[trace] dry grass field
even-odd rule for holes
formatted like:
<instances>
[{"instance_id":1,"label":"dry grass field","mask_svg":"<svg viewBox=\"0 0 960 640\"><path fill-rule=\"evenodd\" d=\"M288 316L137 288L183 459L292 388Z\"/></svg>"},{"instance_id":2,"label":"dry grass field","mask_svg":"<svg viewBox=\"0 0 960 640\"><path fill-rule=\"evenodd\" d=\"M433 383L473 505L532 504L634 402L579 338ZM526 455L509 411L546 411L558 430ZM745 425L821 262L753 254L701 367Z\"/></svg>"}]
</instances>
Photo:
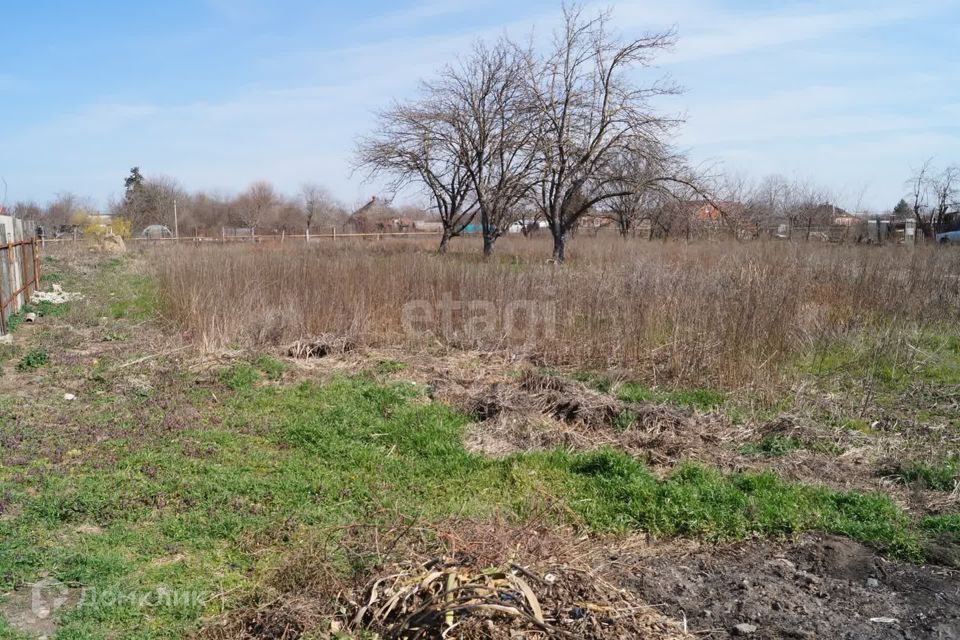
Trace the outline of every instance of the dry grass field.
<instances>
[{"instance_id":1,"label":"dry grass field","mask_svg":"<svg viewBox=\"0 0 960 640\"><path fill-rule=\"evenodd\" d=\"M560 269L542 259L550 252L546 239L504 241L503 254L484 262L470 249L448 256L435 256L425 243L414 248L405 242L348 245L179 248L163 252L156 263L164 316L207 346L269 347L329 331L369 345L417 348L438 344L453 348L513 351L546 364L604 371L614 369L656 385L731 389L772 385L791 374L787 369L801 358L821 356L833 349L851 347L882 352L884 363L909 368L915 356L905 344L915 335L939 334L960 320L960 256L950 251L776 243L652 243L607 237L578 242L569 265Z\"/></svg>"},{"instance_id":2,"label":"dry grass field","mask_svg":"<svg viewBox=\"0 0 960 640\"><path fill-rule=\"evenodd\" d=\"M423 638L832 637L841 626L849 638L954 637L960 633L960 254L952 249L834 246L811 243L664 243L577 236L562 267L545 262L550 249L541 239L505 238L489 261L466 239L440 257L427 242L400 241L153 247L114 258L71 245L52 249L44 261L45 281L85 295L81 301L36 307L37 323L14 319L14 343L0 347L0 638ZM36 615L36 593L51 614Z\"/></svg>"}]
</instances>

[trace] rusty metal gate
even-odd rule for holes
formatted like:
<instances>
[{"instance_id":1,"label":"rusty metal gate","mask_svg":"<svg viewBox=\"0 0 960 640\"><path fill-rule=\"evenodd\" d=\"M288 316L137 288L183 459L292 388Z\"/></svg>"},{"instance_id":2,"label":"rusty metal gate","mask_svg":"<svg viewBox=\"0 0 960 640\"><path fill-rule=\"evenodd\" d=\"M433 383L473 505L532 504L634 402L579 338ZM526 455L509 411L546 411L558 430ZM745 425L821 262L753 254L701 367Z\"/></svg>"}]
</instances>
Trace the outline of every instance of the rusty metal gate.
<instances>
[{"instance_id":1,"label":"rusty metal gate","mask_svg":"<svg viewBox=\"0 0 960 640\"><path fill-rule=\"evenodd\" d=\"M29 224L19 220L12 220L0 215L7 220L0 220L0 335L7 333L7 320L29 302L32 294L40 289L40 248L36 237L24 238L24 227L29 228Z\"/></svg>"}]
</instances>

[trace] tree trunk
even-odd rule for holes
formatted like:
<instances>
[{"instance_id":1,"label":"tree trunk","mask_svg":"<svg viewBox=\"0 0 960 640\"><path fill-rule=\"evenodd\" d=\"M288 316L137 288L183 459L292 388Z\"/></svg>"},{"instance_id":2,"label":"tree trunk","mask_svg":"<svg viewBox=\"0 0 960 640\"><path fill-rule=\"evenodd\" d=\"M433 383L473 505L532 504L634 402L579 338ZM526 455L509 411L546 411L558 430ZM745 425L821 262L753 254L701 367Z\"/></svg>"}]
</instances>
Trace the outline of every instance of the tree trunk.
<instances>
[{"instance_id":1,"label":"tree trunk","mask_svg":"<svg viewBox=\"0 0 960 640\"><path fill-rule=\"evenodd\" d=\"M483 257L488 258L492 255L495 242L496 242L496 236L490 233L484 232L483 237Z\"/></svg>"},{"instance_id":2,"label":"tree trunk","mask_svg":"<svg viewBox=\"0 0 960 640\"><path fill-rule=\"evenodd\" d=\"M438 249L438 254L443 255L447 253L449 243L451 236L449 229L444 229L442 235L440 243Z\"/></svg>"},{"instance_id":3,"label":"tree trunk","mask_svg":"<svg viewBox=\"0 0 960 640\"><path fill-rule=\"evenodd\" d=\"M553 259L555 263L560 264L565 261L565 255L566 235L565 231L561 230L553 233L554 242L553 251Z\"/></svg>"}]
</instances>

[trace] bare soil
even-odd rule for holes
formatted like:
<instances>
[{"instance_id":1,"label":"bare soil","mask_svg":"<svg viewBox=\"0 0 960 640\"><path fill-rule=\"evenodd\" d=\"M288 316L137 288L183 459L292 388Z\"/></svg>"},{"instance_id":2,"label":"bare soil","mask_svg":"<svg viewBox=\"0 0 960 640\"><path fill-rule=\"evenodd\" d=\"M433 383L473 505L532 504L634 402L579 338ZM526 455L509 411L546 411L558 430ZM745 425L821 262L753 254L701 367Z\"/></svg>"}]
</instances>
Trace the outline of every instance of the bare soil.
<instances>
[{"instance_id":1,"label":"bare soil","mask_svg":"<svg viewBox=\"0 0 960 640\"><path fill-rule=\"evenodd\" d=\"M742 635L735 627L746 624L756 628L750 638L840 638L852 640L960 638L960 572L939 567L921 566L885 560L866 547L848 539L831 536L804 536L798 543L749 542L727 547L704 547L691 551L671 551L641 560L633 565L634 576L626 584L647 602L664 604L667 615L686 618L689 630L699 637L723 638Z\"/></svg>"}]
</instances>

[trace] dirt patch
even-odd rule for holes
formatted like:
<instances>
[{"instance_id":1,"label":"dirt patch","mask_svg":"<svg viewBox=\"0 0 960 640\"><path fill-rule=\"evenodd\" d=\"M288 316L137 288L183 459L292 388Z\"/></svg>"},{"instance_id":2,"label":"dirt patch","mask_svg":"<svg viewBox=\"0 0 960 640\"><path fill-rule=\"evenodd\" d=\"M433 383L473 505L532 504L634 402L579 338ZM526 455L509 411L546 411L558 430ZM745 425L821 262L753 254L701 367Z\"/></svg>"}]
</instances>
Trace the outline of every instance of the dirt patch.
<instances>
[{"instance_id":1,"label":"dirt patch","mask_svg":"<svg viewBox=\"0 0 960 640\"><path fill-rule=\"evenodd\" d=\"M3 595L0 599L0 617L14 630L40 639L54 636L58 628L58 616L61 611L77 605L81 597L81 590L68 587L55 580L45 579L27 587Z\"/></svg>"},{"instance_id":2,"label":"dirt patch","mask_svg":"<svg viewBox=\"0 0 960 640\"><path fill-rule=\"evenodd\" d=\"M850 639L915 638L960 638L960 573L937 567L926 567L884 560L862 544L832 536L806 536L796 544L753 542L727 547L704 547L689 553L670 553L640 561L627 585L648 602L664 603L668 614L686 617L691 631L699 636L720 638L737 635L736 625L754 626L753 638L816 638L841 637Z\"/></svg>"}]
</instances>

